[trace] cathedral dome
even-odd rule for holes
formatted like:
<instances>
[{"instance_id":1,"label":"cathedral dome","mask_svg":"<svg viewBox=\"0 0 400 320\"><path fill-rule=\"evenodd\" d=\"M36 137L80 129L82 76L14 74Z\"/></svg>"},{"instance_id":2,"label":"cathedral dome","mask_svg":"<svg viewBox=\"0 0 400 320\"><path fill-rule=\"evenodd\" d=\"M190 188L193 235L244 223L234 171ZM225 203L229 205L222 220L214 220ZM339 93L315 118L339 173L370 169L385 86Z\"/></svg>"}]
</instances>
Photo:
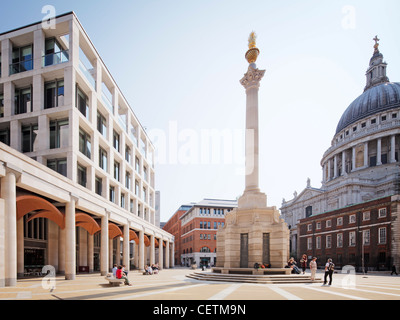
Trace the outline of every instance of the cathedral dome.
<instances>
[{"instance_id":1,"label":"cathedral dome","mask_svg":"<svg viewBox=\"0 0 400 320\"><path fill-rule=\"evenodd\" d=\"M362 119L387 110L400 107L400 83L396 82L386 82L369 88L349 105L343 114L337 126L336 133L337 134L348 126Z\"/></svg>"}]
</instances>

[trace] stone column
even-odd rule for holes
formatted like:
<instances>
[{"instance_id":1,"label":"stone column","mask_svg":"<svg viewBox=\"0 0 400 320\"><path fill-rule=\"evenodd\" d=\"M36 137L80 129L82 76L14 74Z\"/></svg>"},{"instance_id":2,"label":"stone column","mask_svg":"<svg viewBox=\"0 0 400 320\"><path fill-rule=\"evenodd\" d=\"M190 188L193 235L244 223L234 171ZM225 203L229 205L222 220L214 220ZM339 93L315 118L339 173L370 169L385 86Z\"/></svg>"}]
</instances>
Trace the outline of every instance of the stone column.
<instances>
[{"instance_id":1,"label":"stone column","mask_svg":"<svg viewBox=\"0 0 400 320\"><path fill-rule=\"evenodd\" d=\"M125 266L127 271L129 272L130 264L130 255L129 236L129 224L125 224L124 227L123 234L124 232L123 243L123 263Z\"/></svg>"},{"instance_id":2,"label":"stone column","mask_svg":"<svg viewBox=\"0 0 400 320\"><path fill-rule=\"evenodd\" d=\"M334 160L333 158L334 162L334 178L337 178L338 176L338 166L337 155L334 155Z\"/></svg>"},{"instance_id":3,"label":"stone column","mask_svg":"<svg viewBox=\"0 0 400 320\"><path fill-rule=\"evenodd\" d=\"M108 271L113 268L114 260L114 248L113 243L114 245L114 239L109 239L109 255L108 253L109 260L108 264L109 266ZM116 264L119 265L119 263L117 260Z\"/></svg>"},{"instance_id":4,"label":"stone column","mask_svg":"<svg viewBox=\"0 0 400 320\"><path fill-rule=\"evenodd\" d=\"M174 268L175 264L175 251L174 242L172 242L171 245L171 268Z\"/></svg>"},{"instance_id":5,"label":"stone column","mask_svg":"<svg viewBox=\"0 0 400 320\"><path fill-rule=\"evenodd\" d=\"M108 212L106 212L104 216L101 219L101 249L100 260L101 268L101 275L104 276L108 273L109 268L108 261L108 251L109 241L108 232L109 234L108 227Z\"/></svg>"},{"instance_id":6,"label":"stone column","mask_svg":"<svg viewBox=\"0 0 400 320\"><path fill-rule=\"evenodd\" d=\"M395 156L395 152L396 144L395 145L396 140L396 136L394 135L392 135L391 138L391 144L390 159L390 163L392 163L396 162Z\"/></svg>"},{"instance_id":7,"label":"stone column","mask_svg":"<svg viewBox=\"0 0 400 320\"><path fill-rule=\"evenodd\" d=\"M165 263L165 268L169 268L170 266L170 243L168 239L166 242L166 250L165 254L166 252Z\"/></svg>"},{"instance_id":8,"label":"stone column","mask_svg":"<svg viewBox=\"0 0 400 320\"><path fill-rule=\"evenodd\" d=\"M66 205L65 210L65 280L74 280L76 275L76 233L75 210L75 205L78 198L75 196L71 195L70 200Z\"/></svg>"},{"instance_id":9,"label":"stone column","mask_svg":"<svg viewBox=\"0 0 400 320\"><path fill-rule=\"evenodd\" d=\"M90 234L88 234L88 244L87 242L88 250L88 261L89 273L93 273L94 269L94 236Z\"/></svg>"},{"instance_id":10,"label":"stone column","mask_svg":"<svg viewBox=\"0 0 400 320\"><path fill-rule=\"evenodd\" d=\"M162 270L164 266L163 263L163 240L161 237L159 240L159 266L160 270Z\"/></svg>"},{"instance_id":11,"label":"stone column","mask_svg":"<svg viewBox=\"0 0 400 320\"><path fill-rule=\"evenodd\" d=\"M17 226L16 195L16 188L17 172L6 169L6 175L1 180L1 196L4 200L4 210L5 214L4 221L4 257L5 281L4 279L5 286L16 286L17 282Z\"/></svg>"},{"instance_id":12,"label":"stone column","mask_svg":"<svg viewBox=\"0 0 400 320\"><path fill-rule=\"evenodd\" d=\"M144 258L145 249L144 238L144 232L145 231L141 230L139 232L139 265L138 267L140 271L144 270L144 263L145 265Z\"/></svg>"},{"instance_id":13,"label":"stone column","mask_svg":"<svg viewBox=\"0 0 400 320\"><path fill-rule=\"evenodd\" d=\"M368 167L368 142L365 142L364 145L364 167Z\"/></svg>"},{"instance_id":14,"label":"stone column","mask_svg":"<svg viewBox=\"0 0 400 320\"><path fill-rule=\"evenodd\" d=\"M382 165L381 154L382 154L381 150L382 152L382 142L381 138L378 138L377 141L377 163L375 164L380 165Z\"/></svg>"},{"instance_id":15,"label":"stone column","mask_svg":"<svg viewBox=\"0 0 400 320\"><path fill-rule=\"evenodd\" d=\"M258 93L261 80L265 74L265 70L259 70L254 63L250 64L247 72L240 82L246 90L246 154L246 162L245 169L246 167L245 187L245 191L255 192L259 192L259 136L258 113Z\"/></svg>"},{"instance_id":16,"label":"stone column","mask_svg":"<svg viewBox=\"0 0 400 320\"><path fill-rule=\"evenodd\" d=\"M356 148L354 145L352 148L352 170L350 171L355 171L356 169Z\"/></svg>"},{"instance_id":17,"label":"stone column","mask_svg":"<svg viewBox=\"0 0 400 320\"><path fill-rule=\"evenodd\" d=\"M154 264L155 262L155 239L154 235L150 235L150 265Z\"/></svg>"},{"instance_id":18,"label":"stone column","mask_svg":"<svg viewBox=\"0 0 400 320\"><path fill-rule=\"evenodd\" d=\"M342 155L342 170L341 174L342 176L346 175L347 171L346 173L346 150L343 150Z\"/></svg>"}]
</instances>

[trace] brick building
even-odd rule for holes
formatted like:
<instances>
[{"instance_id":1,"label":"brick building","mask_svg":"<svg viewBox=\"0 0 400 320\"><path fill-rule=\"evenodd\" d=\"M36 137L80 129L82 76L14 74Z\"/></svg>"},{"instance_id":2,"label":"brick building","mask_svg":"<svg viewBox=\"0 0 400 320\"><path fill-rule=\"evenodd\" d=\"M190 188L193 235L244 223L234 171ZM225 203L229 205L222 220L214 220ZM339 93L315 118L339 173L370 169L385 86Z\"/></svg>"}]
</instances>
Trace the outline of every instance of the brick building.
<instances>
[{"instance_id":1,"label":"brick building","mask_svg":"<svg viewBox=\"0 0 400 320\"><path fill-rule=\"evenodd\" d=\"M175 265L179 265L181 260L181 254L183 254L182 244L180 240L181 239L182 231L180 218L190 209L192 208L193 204L189 204L187 205L182 205L166 223L162 227L162 229L166 231L169 230L168 232L172 234L177 241L175 244L173 256L173 260L175 264Z\"/></svg>"},{"instance_id":2,"label":"brick building","mask_svg":"<svg viewBox=\"0 0 400 320\"><path fill-rule=\"evenodd\" d=\"M175 264L188 266L195 263L199 266L204 264L211 265L215 265L216 259L216 235L219 226L224 225L225 221L225 214L229 212L237 206L237 200L205 199L197 203L192 203L190 207L186 206L181 206L166 224L163 229L175 236Z\"/></svg>"},{"instance_id":3,"label":"brick building","mask_svg":"<svg viewBox=\"0 0 400 320\"><path fill-rule=\"evenodd\" d=\"M348 265L355 266L357 271L363 271L363 266L368 270L386 270L390 269L398 250L397 246L399 233L399 223L397 219L400 195L384 197L319 214L300 220L298 225L300 253L306 253L308 257L317 256L319 266L324 264L328 258L332 258L338 268Z\"/></svg>"}]
</instances>

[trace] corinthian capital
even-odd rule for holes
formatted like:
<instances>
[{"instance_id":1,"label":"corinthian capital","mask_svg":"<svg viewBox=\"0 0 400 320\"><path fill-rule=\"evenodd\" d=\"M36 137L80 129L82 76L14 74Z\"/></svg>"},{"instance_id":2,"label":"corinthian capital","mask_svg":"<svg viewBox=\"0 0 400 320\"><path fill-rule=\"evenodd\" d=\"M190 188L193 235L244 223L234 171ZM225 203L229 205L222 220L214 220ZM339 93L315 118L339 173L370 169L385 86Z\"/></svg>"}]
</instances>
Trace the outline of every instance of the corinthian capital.
<instances>
[{"instance_id":1,"label":"corinthian capital","mask_svg":"<svg viewBox=\"0 0 400 320\"><path fill-rule=\"evenodd\" d=\"M259 84L265 73L265 70L260 70L256 68L254 68L250 65L247 72L244 76L240 81L241 84L247 89L254 86L258 88Z\"/></svg>"}]
</instances>

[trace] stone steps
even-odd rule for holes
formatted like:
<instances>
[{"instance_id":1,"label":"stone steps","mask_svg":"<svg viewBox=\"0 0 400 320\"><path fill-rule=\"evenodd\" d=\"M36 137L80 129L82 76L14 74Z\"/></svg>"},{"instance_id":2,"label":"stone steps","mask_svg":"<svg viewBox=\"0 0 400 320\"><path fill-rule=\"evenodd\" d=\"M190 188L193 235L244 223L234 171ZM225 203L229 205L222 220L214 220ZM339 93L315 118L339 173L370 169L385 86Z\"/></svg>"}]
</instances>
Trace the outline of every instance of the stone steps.
<instances>
[{"instance_id":1,"label":"stone steps","mask_svg":"<svg viewBox=\"0 0 400 320\"><path fill-rule=\"evenodd\" d=\"M186 275L186 277L193 279L204 281L211 281L234 282L248 283L271 284L282 284L305 283L321 283L322 279L317 277L315 281L312 281L310 276L306 275L256 275L234 274L226 274L207 272L196 272Z\"/></svg>"}]
</instances>

